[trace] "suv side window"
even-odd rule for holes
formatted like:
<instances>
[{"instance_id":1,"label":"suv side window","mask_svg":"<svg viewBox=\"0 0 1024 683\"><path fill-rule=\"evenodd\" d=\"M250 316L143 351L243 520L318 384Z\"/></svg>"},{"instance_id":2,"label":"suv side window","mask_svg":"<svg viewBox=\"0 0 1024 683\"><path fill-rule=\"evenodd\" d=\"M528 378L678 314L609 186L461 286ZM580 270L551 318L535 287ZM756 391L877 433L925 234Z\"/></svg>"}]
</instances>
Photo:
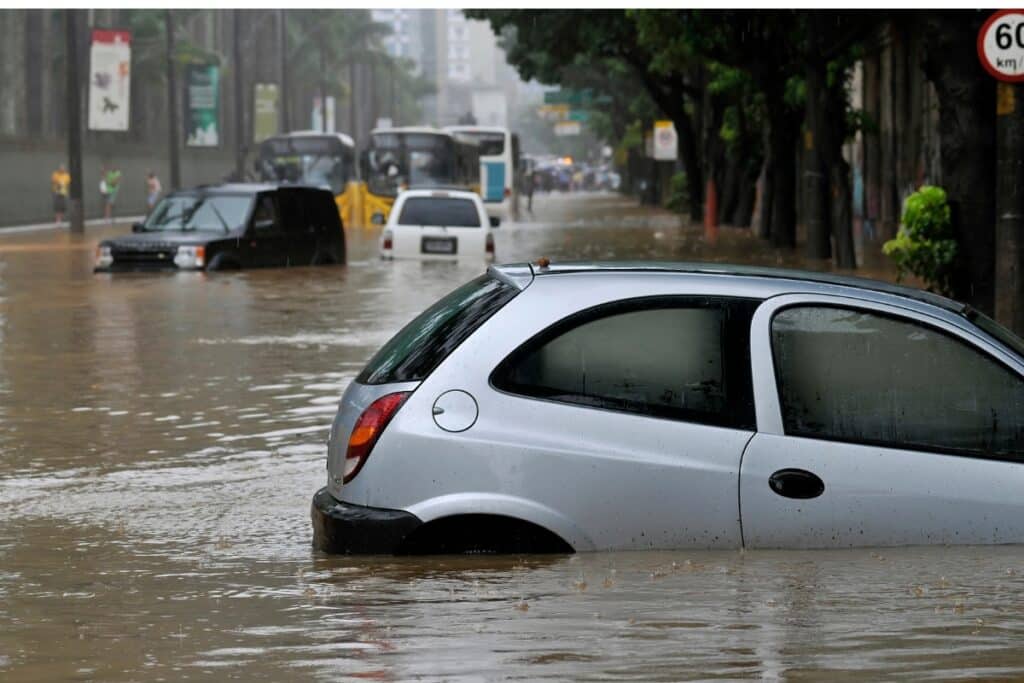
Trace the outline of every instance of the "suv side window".
<instances>
[{"instance_id":1,"label":"suv side window","mask_svg":"<svg viewBox=\"0 0 1024 683\"><path fill-rule=\"evenodd\" d=\"M511 393L566 403L735 428L755 429L750 369L749 341L751 316L759 302L750 300L699 297L655 297L622 301L598 307L567 318L536 336L504 360L491 376L495 388Z\"/></svg>"},{"instance_id":2,"label":"suv side window","mask_svg":"<svg viewBox=\"0 0 1024 683\"><path fill-rule=\"evenodd\" d=\"M862 310L825 306L799 306L781 310L773 319L771 331L773 354L785 434L895 447L1017 459L1024 455L1024 379L988 355L953 336L917 322Z\"/></svg>"},{"instance_id":3,"label":"suv side window","mask_svg":"<svg viewBox=\"0 0 1024 683\"><path fill-rule=\"evenodd\" d=\"M259 234L263 234L276 232L279 228L280 224L277 217L277 212L274 200L273 195L269 194L261 194L258 198L256 206L253 213L252 224L255 231Z\"/></svg>"}]
</instances>

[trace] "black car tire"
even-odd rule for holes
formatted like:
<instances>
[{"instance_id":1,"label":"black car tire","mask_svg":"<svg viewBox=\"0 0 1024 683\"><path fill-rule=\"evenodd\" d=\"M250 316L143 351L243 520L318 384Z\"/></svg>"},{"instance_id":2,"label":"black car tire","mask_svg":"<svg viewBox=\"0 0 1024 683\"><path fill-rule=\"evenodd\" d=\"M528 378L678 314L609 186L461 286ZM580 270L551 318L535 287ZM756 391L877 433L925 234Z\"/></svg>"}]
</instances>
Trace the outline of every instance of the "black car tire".
<instances>
[{"instance_id":1,"label":"black car tire","mask_svg":"<svg viewBox=\"0 0 1024 683\"><path fill-rule=\"evenodd\" d=\"M241 268L241 266L237 259L230 254L220 253L215 256L210 262L207 267L207 271L237 270Z\"/></svg>"}]
</instances>

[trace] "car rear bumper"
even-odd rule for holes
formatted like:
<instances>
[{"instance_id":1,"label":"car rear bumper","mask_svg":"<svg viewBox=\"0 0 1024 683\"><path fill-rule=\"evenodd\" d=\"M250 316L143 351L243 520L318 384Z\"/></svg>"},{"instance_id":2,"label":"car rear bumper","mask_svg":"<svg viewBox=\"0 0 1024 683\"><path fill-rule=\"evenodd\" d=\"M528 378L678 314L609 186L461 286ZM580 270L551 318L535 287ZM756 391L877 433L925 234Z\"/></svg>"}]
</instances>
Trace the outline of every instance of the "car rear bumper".
<instances>
[{"instance_id":1,"label":"car rear bumper","mask_svg":"<svg viewBox=\"0 0 1024 683\"><path fill-rule=\"evenodd\" d=\"M313 545L315 549L334 554L395 554L404 540L423 523L414 515L403 511L362 506L338 501L324 488L316 493L313 499L311 512L313 531Z\"/></svg>"}]
</instances>

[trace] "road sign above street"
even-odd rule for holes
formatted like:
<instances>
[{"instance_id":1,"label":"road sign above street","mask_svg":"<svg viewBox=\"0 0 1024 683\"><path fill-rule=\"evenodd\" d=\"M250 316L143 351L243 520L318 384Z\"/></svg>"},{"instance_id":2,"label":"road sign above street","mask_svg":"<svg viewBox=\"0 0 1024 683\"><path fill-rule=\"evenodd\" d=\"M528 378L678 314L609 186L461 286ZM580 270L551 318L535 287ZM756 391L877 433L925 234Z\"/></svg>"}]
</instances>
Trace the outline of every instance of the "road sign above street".
<instances>
[{"instance_id":1,"label":"road sign above street","mask_svg":"<svg viewBox=\"0 0 1024 683\"><path fill-rule=\"evenodd\" d=\"M996 79L1008 82L1024 82L1024 10L1010 10L998 10L988 19L979 32L977 42L978 55L983 67Z\"/></svg>"}]
</instances>

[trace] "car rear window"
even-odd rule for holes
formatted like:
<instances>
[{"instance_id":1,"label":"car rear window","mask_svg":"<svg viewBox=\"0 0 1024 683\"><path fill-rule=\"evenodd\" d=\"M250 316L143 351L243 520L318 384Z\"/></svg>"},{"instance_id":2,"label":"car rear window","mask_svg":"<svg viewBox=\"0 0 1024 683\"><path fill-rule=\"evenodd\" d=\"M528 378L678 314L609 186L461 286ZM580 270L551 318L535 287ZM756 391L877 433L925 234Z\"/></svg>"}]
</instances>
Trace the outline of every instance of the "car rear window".
<instances>
[{"instance_id":1,"label":"car rear window","mask_svg":"<svg viewBox=\"0 0 1024 683\"><path fill-rule=\"evenodd\" d=\"M423 380L463 341L518 293L517 288L488 275L483 275L455 290L434 304L407 325L378 351L356 379L359 383L371 385Z\"/></svg>"},{"instance_id":2,"label":"car rear window","mask_svg":"<svg viewBox=\"0 0 1024 683\"><path fill-rule=\"evenodd\" d=\"M399 225L407 225L447 227L481 227L480 216L476 205L473 201L465 199L438 197L411 197L405 201L399 220Z\"/></svg>"}]
</instances>

